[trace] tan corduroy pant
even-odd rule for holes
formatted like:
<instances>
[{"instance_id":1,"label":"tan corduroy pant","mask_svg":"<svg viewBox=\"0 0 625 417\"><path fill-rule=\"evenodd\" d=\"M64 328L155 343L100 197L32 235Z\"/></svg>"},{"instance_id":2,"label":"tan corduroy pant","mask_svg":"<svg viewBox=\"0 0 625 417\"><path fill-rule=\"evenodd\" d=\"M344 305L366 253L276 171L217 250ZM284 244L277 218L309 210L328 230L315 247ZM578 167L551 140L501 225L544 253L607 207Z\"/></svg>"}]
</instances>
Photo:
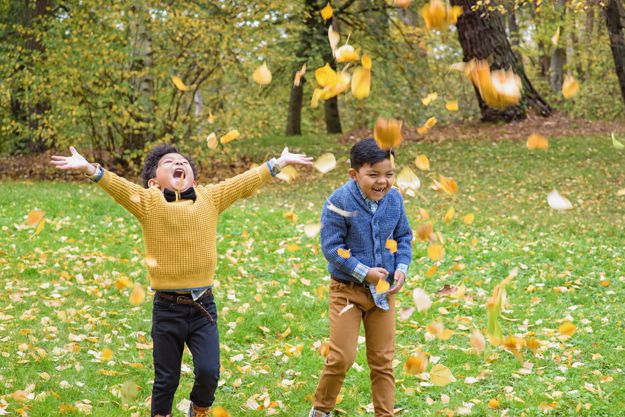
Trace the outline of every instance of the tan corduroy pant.
<instances>
[{"instance_id":1,"label":"tan corduroy pant","mask_svg":"<svg viewBox=\"0 0 625 417\"><path fill-rule=\"evenodd\" d=\"M315 395L314 408L320 411L329 412L334 409L338 395L347 372L351 367L355 359L360 328L360 322L364 323L366 343L366 356L370 371L371 386L375 417L392 417L395 399L395 384L392 365L395 345L395 303L394 296L389 296L390 311L385 311L377 307L368 288L338 282L332 279L330 284L329 305L330 335L330 347ZM339 315L348 302L355 306Z\"/></svg>"}]
</instances>

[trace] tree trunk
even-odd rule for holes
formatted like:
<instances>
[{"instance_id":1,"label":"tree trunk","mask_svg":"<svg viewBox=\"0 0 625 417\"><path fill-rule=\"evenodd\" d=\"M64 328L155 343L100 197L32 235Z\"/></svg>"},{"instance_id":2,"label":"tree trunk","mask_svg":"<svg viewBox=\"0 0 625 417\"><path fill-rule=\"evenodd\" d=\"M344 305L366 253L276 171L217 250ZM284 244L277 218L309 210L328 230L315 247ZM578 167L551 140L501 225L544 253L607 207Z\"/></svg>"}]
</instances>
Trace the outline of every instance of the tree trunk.
<instances>
[{"instance_id":1,"label":"tree trunk","mask_svg":"<svg viewBox=\"0 0 625 417\"><path fill-rule=\"evenodd\" d=\"M558 26L559 34L559 39L552 53L550 61L550 86L553 92L558 92L561 90L563 81L563 69L566 62L566 48L561 46L564 42L564 24L560 23ZM562 23L564 21L566 14L566 0L559 0L559 4L555 7L560 9L560 17Z\"/></svg>"},{"instance_id":2,"label":"tree trunk","mask_svg":"<svg viewBox=\"0 0 625 417\"><path fill-rule=\"evenodd\" d=\"M610 45L612 52L615 65L615 70L617 74L623 99L625 102L625 39L623 33L625 26L625 9L621 0L609 0L605 10L606 22L610 40Z\"/></svg>"},{"instance_id":3,"label":"tree trunk","mask_svg":"<svg viewBox=\"0 0 625 417\"><path fill-rule=\"evenodd\" d=\"M326 126L326 132L334 134L337 133L342 133L341 121L340 118L338 104L338 95L324 101L325 120ZM329 55L323 55L327 62L329 62L331 67L336 71L336 64L333 57L331 51Z\"/></svg>"},{"instance_id":4,"label":"tree trunk","mask_svg":"<svg viewBox=\"0 0 625 417\"><path fill-rule=\"evenodd\" d=\"M507 21L508 31L511 44L517 51L520 47L520 40L519 29L516 18L515 0L508 0L505 5L506 9Z\"/></svg>"},{"instance_id":5,"label":"tree trunk","mask_svg":"<svg viewBox=\"0 0 625 417\"><path fill-rule=\"evenodd\" d=\"M306 81L305 77L301 77L299 86L292 85L291 88L288 112L288 117L285 135L301 135L301 114L303 103L303 88ZM292 76L294 78L297 71L293 71Z\"/></svg>"},{"instance_id":6,"label":"tree trunk","mask_svg":"<svg viewBox=\"0 0 625 417\"><path fill-rule=\"evenodd\" d=\"M502 15L495 11L490 12L477 5L477 0L451 0L451 4L463 7L463 13L458 19L457 25L459 41L463 49L464 61L467 62L474 58L481 60L489 60L492 69L511 69L521 78L523 91L519 105L508 107L504 109L489 108L476 89L476 94L482 117L482 121L492 122L497 121L504 121L508 122L525 118L527 108L531 107L539 114L546 117L552 113L552 109L533 87L525 73L522 61L516 57L506 36Z\"/></svg>"}]
</instances>

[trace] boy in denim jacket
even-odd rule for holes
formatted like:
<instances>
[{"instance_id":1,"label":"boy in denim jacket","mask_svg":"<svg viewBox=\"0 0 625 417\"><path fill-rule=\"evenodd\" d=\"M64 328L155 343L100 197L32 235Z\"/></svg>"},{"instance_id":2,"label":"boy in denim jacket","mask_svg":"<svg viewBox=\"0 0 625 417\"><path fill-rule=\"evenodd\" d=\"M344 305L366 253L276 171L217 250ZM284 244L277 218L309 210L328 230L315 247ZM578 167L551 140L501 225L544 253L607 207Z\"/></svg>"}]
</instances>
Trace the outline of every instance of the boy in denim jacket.
<instances>
[{"instance_id":1,"label":"boy in denim jacket","mask_svg":"<svg viewBox=\"0 0 625 417\"><path fill-rule=\"evenodd\" d=\"M394 152L380 149L374 140L370 138L359 142L352 147L350 154L351 167L349 171L350 180L334 192L325 203L322 213L321 246L331 275L329 299L330 349L315 393L314 404L309 417L327 417L334 407L346 374L355 360L360 324L364 323L367 362L369 366L375 417L393 417L395 386L392 364L395 346L395 304L394 295L402 288L411 259L412 232L407 219L401 194L393 187L395 173L392 159ZM392 286L386 294L375 294L375 287L379 280L387 280ZM355 306L340 313L350 303ZM396 241L396 252L392 242L387 246L387 241Z\"/></svg>"}]
</instances>

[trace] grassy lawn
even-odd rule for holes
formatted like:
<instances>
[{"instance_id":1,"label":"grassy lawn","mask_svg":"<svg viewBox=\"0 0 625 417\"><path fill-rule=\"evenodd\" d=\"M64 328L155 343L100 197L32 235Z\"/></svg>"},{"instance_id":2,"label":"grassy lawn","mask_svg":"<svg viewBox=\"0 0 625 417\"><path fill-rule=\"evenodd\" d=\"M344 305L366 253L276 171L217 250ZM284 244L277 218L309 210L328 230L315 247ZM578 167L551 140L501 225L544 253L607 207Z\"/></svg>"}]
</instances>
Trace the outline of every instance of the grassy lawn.
<instances>
[{"instance_id":1,"label":"grassy lawn","mask_svg":"<svg viewBox=\"0 0 625 417\"><path fill-rule=\"evenodd\" d=\"M624 219L623 198L615 193L624 186L623 152L614 149L608 137L552 139L548 152L529 152L523 142L443 142L436 144L403 144L395 163L414 167L414 157L422 152L430 158L432 173L420 173L422 196L405 200L413 230L422 223L419 207L427 211L444 238L446 254L434 274L427 274L434 264L426 255L427 243L415 241L407 286L398 298L402 308L413 306L411 289L425 288L435 303L427 313L415 313L406 321L397 323L396 373L398 406L405 416L473 415L480 416L622 416L625 402L622 358L625 342L623 301ZM141 231L137 222L95 185L84 183L6 182L0 184L0 326L0 414L33 416L82 415L85 409L95 416L147 416L153 374L150 345L151 293L139 308L129 304L130 289L115 286L123 277L147 285L143 262ZM250 155L256 160L280 151L283 145L315 155L332 150L338 158L338 168L324 176L306 169L295 183L288 184L275 180L253 198L236 203L220 218L218 248L220 256L216 279L223 372L216 402L235 416L306 416L324 359L314 345L328 340L326 265L318 249L318 239L305 236L302 225L318 222L323 200L346 179L348 148L329 137L273 138L233 145L233 151ZM520 271L508 289L509 306L501 322L505 334L539 339L542 345L535 353L524 349L521 361L504 348L487 345L484 354L473 353L468 339L472 329L486 329L486 301L495 286L516 266ZM338 408L344 416L373 415L366 410L371 401L364 347L361 343L356 368L349 371ZM407 356L420 349L451 370L457 380L444 388L430 384L428 375L409 375L402 369ZM441 174L457 179L459 193L453 198L431 190L432 178ZM557 213L547 205L546 196L554 188L571 200L574 209ZM192 363L187 353L175 405L187 397L192 384ZM25 224L26 215L35 208L44 210L47 222L37 238ZM428 336L425 326L438 319L455 334L445 342ZM466 296L460 299L435 294L445 285L466 286ZM119 388L129 380L139 386L138 396L123 403ZM577 331L570 337L562 337L557 329L565 320L574 323ZM448 225L442 219L452 205L457 215ZM475 214L475 221L467 226L461 216ZM298 214L296 222L283 217L289 210ZM500 401L497 410L487 406L492 399ZM101 357L106 348L113 352L110 358ZM253 401L264 409L251 411Z\"/></svg>"}]
</instances>

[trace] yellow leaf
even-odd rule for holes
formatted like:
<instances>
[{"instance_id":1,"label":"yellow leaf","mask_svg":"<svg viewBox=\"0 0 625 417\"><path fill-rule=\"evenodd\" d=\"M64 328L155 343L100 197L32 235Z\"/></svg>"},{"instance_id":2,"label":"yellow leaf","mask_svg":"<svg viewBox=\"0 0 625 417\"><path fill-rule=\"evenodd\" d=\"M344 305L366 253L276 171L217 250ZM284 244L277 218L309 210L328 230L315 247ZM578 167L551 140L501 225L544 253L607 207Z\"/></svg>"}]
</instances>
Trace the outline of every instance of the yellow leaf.
<instances>
[{"instance_id":1,"label":"yellow leaf","mask_svg":"<svg viewBox=\"0 0 625 417\"><path fill-rule=\"evenodd\" d=\"M185 92L190 90L190 86L189 88L178 76L172 76L171 78L174 84L178 90Z\"/></svg>"},{"instance_id":2,"label":"yellow leaf","mask_svg":"<svg viewBox=\"0 0 625 417\"><path fill-rule=\"evenodd\" d=\"M462 217L464 223L468 225L472 224L474 220L474 214L472 213L470 213Z\"/></svg>"},{"instance_id":3,"label":"yellow leaf","mask_svg":"<svg viewBox=\"0 0 625 417\"><path fill-rule=\"evenodd\" d=\"M500 404L498 399L494 398L488 401L488 407L492 409L498 409Z\"/></svg>"},{"instance_id":4,"label":"yellow leaf","mask_svg":"<svg viewBox=\"0 0 625 417\"><path fill-rule=\"evenodd\" d=\"M41 219L43 220L39 221L38 225L34 233L33 237L37 237L40 233L42 231L43 227L46 222L46 220L45 219Z\"/></svg>"},{"instance_id":5,"label":"yellow leaf","mask_svg":"<svg viewBox=\"0 0 625 417\"><path fill-rule=\"evenodd\" d=\"M576 329L576 326L572 323L567 321L561 325L560 324L559 330L560 334L567 336L571 336L575 333Z\"/></svg>"},{"instance_id":6,"label":"yellow leaf","mask_svg":"<svg viewBox=\"0 0 625 417\"><path fill-rule=\"evenodd\" d=\"M372 58L368 55L367 54L363 54L361 60L362 66L366 69L370 70L372 66Z\"/></svg>"},{"instance_id":7,"label":"yellow leaf","mask_svg":"<svg viewBox=\"0 0 625 417\"><path fill-rule=\"evenodd\" d=\"M575 95L579 92L580 86L577 80L573 77L569 75L566 75L562 86L562 93L565 99L569 99Z\"/></svg>"},{"instance_id":8,"label":"yellow leaf","mask_svg":"<svg viewBox=\"0 0 625 417\"><path fill-rule=\"evenodd\" d=\"M431 0L429 4L424 5L421 10L421 14L424 20L427 29L437 29L442 30L447 29L447 9L445 4L440 0Z\"/></svg>"},{"instance_id":9,"label":"yellow leaf","mask_svg":"<svg viewBox=\"0 0 625 417\"><path fill-rule=\"evenodd\" d=\"M330 4L329 1L321 11L321 17L323 18L324 22L330 19L333 15L333 9Z\"/></svg>"},{"instance_id":10,"label":"yellow leaf","mask_svg":"<svg viewBox=\"0 0 625 417\"><path fill-rule=\"evenodd\" d=\"M290 183L296 179L299 175L299 174L295 168L291 165L287 165L276 175L276 179L277 178L288 183Z\"/></svg>"},{"instance_id":11,"label":"yellow leaf","mask_svg":"<svg viewBox=\"0 0 625 417\"><path fill-rule=\"evenodd\" d=\"M354 49L352 45L346 44L336 49L335 54L335 58L337 63L341 63L350 62L358 60L358 55L359 55L358 51Z\"/></svg>"},{"instance_id":12,"label":"yellow leaf","mask_svg":"<svg viewBox=\"0 0 625 417\"><path fill-rule=\"evenodd\" d=\"M561 29L558 25L558 27L555 34L552 36L551 40L553 45L556 46L558 45L560 37L560 33Z\"/></svg>"},{"instance_id":13,"label":"yellow leaf","mask_svg":"<svg viewBox=\"0 0 625 417\"><path fill-rule=\"evenodd\" d=\"M458 111L459 108L457 99L452 101L447 101L445 105L445 106L448 111Z\"/></svg>"},{"instance_id":14,"label":"yellow leaf","mask_svg":"<svg viewBox=\"0 0 625 417\"><path fill-rule=\"evenodd\" d=\"M328 36L329 44L330 44L333 55L335 55L335 52L338 44L340 40L340 33L333 30L333 28L331 24L328 28Z\"/></svg>"},{"instance_id":15,"label":"yellow leaf","mask_svg":"<svg viewBox=\"0 0 625 417\"><path fill-rule=\"evenodd\" d=\"M320 173L324 174L332 170L336 167L336 161L335 156L331 153L325 153L318 157L316 161L313 163L313 167L319 171Z\"/></svg>"},{"instance_id":16,"label":"yellow leaf","mask_svg":"<svg viewBox=\"0 0 625 417\"><path fill-rule=\"evenodd\" d=\"M368 97L370 93L371 81L371 70L364 67L358 67L353 71L352 78L351 89L353 97L359 100Z\"/></svg>"},{"instance_id":17,"label":"yellow leaf","mask_svg":"<svg viewBox=\"0 0 625 417\"><path fill-rule=\"evenodd\" d=\"M444 222L448 224L449 223L452 221L455 215L455 209L454 207L450 207L446 213L444 217Z\"/></svg>"},{"instance_id":18,"label":"yellow leaf","mask_svg":"<svg viewBox=\"0 0 625 417\"><path fill-rule=\"evenodd\" d=\"M443 259L444 255L444 250L443 246L439 243L433 243L428 247L427 252L429 258L433 261L437 261Z\"/></svg>"},{"instance_id":19,"label":"yellow leaf","mask_svg":"<svg viewBox=\"0 0 625 417\"><path fill-rule=\"evenodd\" d=\"M215 117L212 112L212 111L209 110L208 122L209 124L213 124L215 121Z\"/></svg>"},{"instance_id":20,"label":"yellow leaf","mask_svg":"<svg viewBox=\"0 0 625 417\"><path fill-rule=\"evenodd\" d=\"M448 194L455 194L458 190L458 186L456 182L453 178L450 178L439 175L439 180L433 180L435 189L437 191L442 191Z\"/></svg>"},{"instance_id":21,"label":"yellow leaf","mask_svg":"<svg viewBox=\"0 0 625 417\"><path fill-rule=\"evenodd\" d=\"M102 361L109 361L113 356L113 351L109 348L104 348L101 353L101 357Z\"/></svg>"},{"instance_id":22,"label":"yellow leaf","mask_svg":"<svg viewBox=\"0 0 625 417\"><path fill-rule=\"evenodd\" d=\"M351 75L345 69L338 74L337 83L329 85L324 88L324 93L322 97L325 100L329 99L342 93L348 89L350 85L351 79Z\"/></svg>"},{"instance_id":23,"label":"yellow leaf","mask_svg":"<svg viewBox=\"0 0 625 417\"><path fill-rule=\"evenodd\" d=\"M285 213L284 212L283 217L286 219L291 221L296 222L298 218L297 214L292 211L290 211Z\"/></svg>"},{"instance_id":24,"label":"yellow leaf","mask_svg":"<svg viewBox=\"0 0 625 417\"><path fill-rule=\"evenodd\" d=\"M129 298L130 303L135 306L137 306L141 304L145 299L145 292L143 288L140 284L136 283L135 284Z\"/></svg>"},{"instance_id":25,"label":"yellow leaf","mask_svg":"<svg viewBox=\"0 0 625 417\"><path fill-rule=\"evenodd\" d=\"M123 275L116 279L115 286L118 289L132 288L134 284L130 280L127 276Z\"/></svg>"},{"instance_id":26,"label":"yellow leaf","mask_svg":"<svg viewBox=\"0 0 625 417\"><path fill-rule=\"evenodd\" d=\"M435 117L431 117L420 127L417 128L417 132L422 135L423 135L427 134L432 127L437 124L437 120Z\"/></svg>"},{"instance_id":27,"label":"yellow leaf","mask_svg":"<svg viewBox=\"0 0 625 417\"><path fill-rule=\"evenodd\" d=\"M396 184L399 189L403 192L410 194L414 197L421 184L418 177L409 167L404 166L396 178Z\"/></svg>"},{"instance_id":28,"label":"yellow leaf","mask_svg":"<svg viewBox=\"0 0 625 417\"><path fill-rule=\"evenodd\" d=\"M27 220L27 225L32 226L40 222L44 216L45 212L41 210L33 210L28 213Z\"/></svg>"},{"instance_id":29,"label":"yellow leaf","mask_svg":"<svg viewBox=\"0 0 625 417\"><path fill-rule=\"evenodd\" d=\"M417 237L420 241L425 241L429 240L433 233L433 227L432 223L428 222L419 226L416 233Z\"/></svg>"},{"instance_id":30,"label":"yellow leaf","mask_svg":"<svg viewBox=\"0 0 625 417\"><path fill-rule=\"evenodd\" d=\"M614 148L620 150L621 150L625 149L625 145L617 139L616 138L613 132L611 134L612 143Z\"/></svg>"},{"instance_id":31,"label":"yellow leaf","mask_svg":"<svg viewBox=\"0 0 625 417\"><path fill-rule=\"evenodd\" d=\"M434 92L432 93L430 93L425 97L421 99L422 103L424 106L428 106L429 104L437 99L438 99L438 93Z\"/></svg>"},{"instance_id":32,"label":"yellow leaf","mask_svg":"<svg viewBox=\"0 0 625 417\"><path fill-rule=\"evenodd\" d=\"M527 140L527 146L528 150L546 150L549 148L549 144L548 140L544 136L537 134L531 134Z\"/></svg>"},{"instance_id":33,"label":"yellow leaf","mask_svg":"<svg viewBox=\"0 0 625 417\"><path fill-rule=\"evenodd\" d=\"M261 85L267 85L271 83L272 79L272 75L265 62L263 64L256 68L252 76L253 80L257 83Z\"/></svg>"},{"instance_id":34,"label":"yellow leaf","mask_svg":"<svg viewBox=\"0 0 625 417\"><path fill-rule=\"evenodd\" d=\"M423 171L427 171L430 170L430 165L429 160L427 156L422 154L423 155L418 155L415 160L415 164L418 169Z\"/></svg>"},{"instance_id":35,"label":"yellow leaf","mask_svg":"<svg viewBox=\"0 0 625 417\"><path fill-rule=\"evenodd\" d=\"M222 144L226 144L236 139L240 136L240 132L237 129L230 131L220 138L221 145Z\"/></svg>"},{"instance_id":36,"label":"yellow leaf","mask_svg":"<svg viewBox=\"0 0 625 417\"><path fill-rule=\"evenodd\" d=\"M390 288L390 284L384 279L380 279L377 284L375 290L376 290L376 294L382 294L387 293Z\"/></svg>"},{"instance_id":37,"label":"yellow leaf","mask_svg":"<svg viewBox=\"0 0 625 417\"><path fill-rule=\"evenodd\" d=\"M386 242L385 247L387 250L388 248L391 253L395 253L397 250L397 243L396 241L392 239L388 239Z\"/></svg>"},{"instance_id":38,"label":"yellow leaf","mask_svg":"<svg viewBox=\"0 0 625 417\"><path fill-rule=\"evenodd\" d=\"M207 136L206 141L209 148L213 150L217 148L218 144L218 140L216 134L213 132Z\"/></svg>"},{"instance_id":39,"label":"yellow leaf","mask_svg":"<svg viewBox=\"0 0 625 417\"><path fill-rule=\"evenodd\" d=\"M471 346L477 353L481 353L484 351L485 347L485 339L483 335L479 330L475 329L471 334L470 338L470 342Z\"/></svg>"},{"instance_id":40,"label":"yellow leaf","mask_svg":"<svg viewBox=\"0 0 625 417\"><path fill-rule=\"evenodd\" d=\"M311 108L317 108L319 99L323 96L324 92L323 89L317 88L315 88L311 100Z\"/></svg>"},{"instance_id":41,"label":"yellow leaf","mask_svg":"<svg viewBox=\"0 0 625 417\"><path fill-rule=\"evenodd\" d=\"M378 118L374 127L374 138L379 147L384 150L388 150L392 148L400 145L403 139L401 131L402 124L401 120L380 118Z\"/></svg>"},{"instance_id":42,"label":"yellow leaf","mask_svg":"<svg viewBox=\"0 0 625 417\"><path fill-rule=\"evenodd\" d=\"M299 70L295 73L294 82L294 86L300 86L301 81L301 77L302 77L305 75L306 71L306 64L305 62L300 70Z\"/></svg>"},{"instance_id":43,"label":"yellow leaf","mask_svg":"<svg viewBox=\"0 0 625 417\"><path fill-rule=\"evenodd\" d=\"M412 2L414 0L394 0L393 2L393 6L401 8L408 8Z\"/></svg>"},{"instance_id":44,"label":"yellow leaf","mask_svg":"<svg viewBox=\"0 0 625 417\"><path fill-rule=\"evenodd\" d=\"M451 372L447 367L441 364L436 364L431 368L430 373L430 378L432 383L438 386L445 386L452 382L456 381L456 379Z\"/></svg>"},{"instance_id":45,"label":"yellow leaf","mask_svg":"<svg viewBox=\"0 0 625 417\"><path fill-rule=\"evenodd\" d=\"M338 74L336 72L327 62L326 65L322 67L315 70L315 77L317 82L320 87L324 87L337 84L339 80Z\"/></svg>"},{"instance_id":46,"label":"yellow leaf","mask_svg":"<svg viewBox=\"0 0 625 417\"><path fill-rule=\"evenodd\" d=\"M218 406L212 409L212 417L231 417L231 414L224 408L220 406Z\"/></svg>"},{"instance_id":47,"label":"yellow leaf","mask_svg":"<svg viewBox=\"0 0 625 417\"><path fill-rule=\"evenodd\" d=\"M338 248L337 252L340 257L346 259L347 259L351 256L350 249L348 249Z\"/></svg>"},{"instance_id":48,"label":"yellow leaf","mask_svg":"<svg viewBox=\"0 0 625 417\"><path fill-rule=\"evenodd\" d=\"M404 370L409 374L415 375L423 373L427 369L428 363L428 359L426 354L419 350L416 354L409 356L404 364Z\"/></svg>"}]
</instances>

